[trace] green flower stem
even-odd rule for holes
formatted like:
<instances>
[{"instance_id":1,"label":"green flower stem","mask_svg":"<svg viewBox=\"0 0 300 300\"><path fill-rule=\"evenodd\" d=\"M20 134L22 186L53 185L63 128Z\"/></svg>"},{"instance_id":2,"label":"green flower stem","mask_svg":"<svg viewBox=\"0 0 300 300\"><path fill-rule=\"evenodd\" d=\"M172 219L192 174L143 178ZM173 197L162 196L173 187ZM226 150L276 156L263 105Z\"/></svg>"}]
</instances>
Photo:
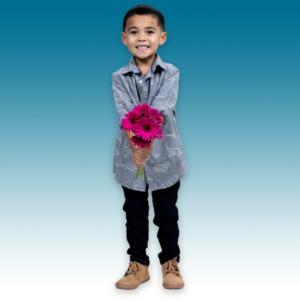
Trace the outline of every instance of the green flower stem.
<instances>
[{"instance_id":1,"label":"green flower stem","mask_svg":"<svg viewBox=\"0 0 300 300\"><path fill-rule=\"evenodd\" d=\"M140 167L139 167L136 173L136 177L139 178L143 178L144 176L144 166Z\"/></svg>"}]
</instances>

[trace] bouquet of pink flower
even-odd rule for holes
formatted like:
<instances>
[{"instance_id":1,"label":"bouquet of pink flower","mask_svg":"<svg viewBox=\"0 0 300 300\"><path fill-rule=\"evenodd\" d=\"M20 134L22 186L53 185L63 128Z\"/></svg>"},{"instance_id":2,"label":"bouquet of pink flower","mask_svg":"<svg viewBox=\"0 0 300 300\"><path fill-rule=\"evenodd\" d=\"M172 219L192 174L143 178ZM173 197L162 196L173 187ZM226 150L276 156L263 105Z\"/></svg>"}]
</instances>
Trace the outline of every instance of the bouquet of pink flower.
<instances>
[{"instance_id":1,"label":"bouquet of pink flower","mask_svg":"<svg viewBox=\"0 0 300 300\"><path fill-rule=\"evenodd\" d=\"M131 138L131 140L136 147L144 149L145 148L150 148L152 143L155 138L161 139L163 136L162 126L163 124L163 115L158 110L153 108L146 103L144 104L140 104L136 106L130 111L124 117L121 122L121 126L122 128L131 132L134 134ZM144 166L138 168L136 175L136 177L144 177Z\"/></svg>"}]
</instances>

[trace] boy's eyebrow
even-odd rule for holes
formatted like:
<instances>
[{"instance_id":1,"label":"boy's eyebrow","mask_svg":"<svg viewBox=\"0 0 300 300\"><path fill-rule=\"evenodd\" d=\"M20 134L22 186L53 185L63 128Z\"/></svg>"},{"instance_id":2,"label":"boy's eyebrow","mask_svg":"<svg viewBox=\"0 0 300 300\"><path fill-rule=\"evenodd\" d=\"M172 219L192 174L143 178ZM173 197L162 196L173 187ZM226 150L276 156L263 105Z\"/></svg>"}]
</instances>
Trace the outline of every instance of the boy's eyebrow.
<instances>
[{"instance_id":1,"label":"boy's eyebrow","mask_svg":"<svg viewBox=\"0 0 300 300\"><path fill-rule=\"evenodd\" d=\"M132 26L128 28L128 31L132 29L138 29L138 27L136 26ZM147 26L146 29L154 29L155 31L156 28L151 26Z\"/></svg>"}]
</instances>

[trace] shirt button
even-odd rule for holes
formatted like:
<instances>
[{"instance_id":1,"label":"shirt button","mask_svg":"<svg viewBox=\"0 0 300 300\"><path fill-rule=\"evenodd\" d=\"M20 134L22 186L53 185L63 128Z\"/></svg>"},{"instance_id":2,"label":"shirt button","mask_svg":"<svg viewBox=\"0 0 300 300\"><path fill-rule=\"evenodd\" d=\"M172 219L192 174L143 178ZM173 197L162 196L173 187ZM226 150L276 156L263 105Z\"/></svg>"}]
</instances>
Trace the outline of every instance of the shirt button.
<instances>
[{"instance_id":1,"label":"shirt button","mask_svg":"<svg viewBox=\"0 0 300 300\"><path fill-rule=\"evenodd\" d=\"M140 80L139 83L143 83L143 80Z\"/></svg>"}]
</instances>

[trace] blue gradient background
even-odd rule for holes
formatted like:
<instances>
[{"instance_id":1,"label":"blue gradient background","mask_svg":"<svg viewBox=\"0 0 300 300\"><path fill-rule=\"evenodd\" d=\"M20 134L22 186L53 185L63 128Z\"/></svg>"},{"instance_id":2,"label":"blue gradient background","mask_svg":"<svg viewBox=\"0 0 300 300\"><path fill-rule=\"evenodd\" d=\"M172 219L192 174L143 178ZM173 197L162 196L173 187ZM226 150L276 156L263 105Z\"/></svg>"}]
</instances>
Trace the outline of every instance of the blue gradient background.
<instances>
[{"instance_id":1,"label":"blue gradient background","mask_svg":"<svg viewBox=\"0 0 300 300\"><path fill-rule=\"evenodd\" d=\"M181 269L186 282L185 289L174 292L163 290L157 253L161 250L156 237L157 229L153 223L153 209L150 196L150 224L149 255L151 260L152 280L132 293L147 299L154 297L184 297L210 299L299 299L300 259L299 177L300 83L300 8L292 2L220 2L204 3L189 0L185 1L146 1L164 12L169 41L158 50L163 60L174 64L182 71L177 109L177 122L188 163L188 174L183 178L179 194ZM111 94L111 73L128 62L131 56L120 40L123 14L139 1L115 1L103 3L55 1L18 3L1 3L0 16L0 250L0 297L6 299L91 299L127 297L125 292L114 289L114 283L125 271L128 262L122 189L114 180L112 170L113 149L118 130L118 120Z\"/></svg>"}]
</instances>

